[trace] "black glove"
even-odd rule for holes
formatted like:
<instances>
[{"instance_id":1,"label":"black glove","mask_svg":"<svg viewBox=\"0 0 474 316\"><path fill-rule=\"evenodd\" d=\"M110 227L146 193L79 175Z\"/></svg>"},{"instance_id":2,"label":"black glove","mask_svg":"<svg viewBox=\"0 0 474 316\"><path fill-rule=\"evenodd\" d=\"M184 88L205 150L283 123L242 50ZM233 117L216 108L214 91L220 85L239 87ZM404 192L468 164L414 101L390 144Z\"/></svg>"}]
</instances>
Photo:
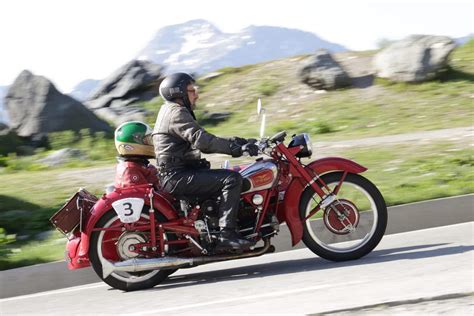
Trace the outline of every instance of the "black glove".
<instances>
[{"instance_id":1,"label":"black glove","mask_svg":"<svg viewBox=\"0 0 474 316\"><path fill-rule=\"evenodd\" d=\"M230 144L231 156L235 158L240 157L241 157L243 153L242 151L242 147L235 142L231 142Z\"/></svg>"},{"instance_id":2,"label":"black glove","mask_svg":"<svg viewBox=\"0 0 474 316\"><path fill-rule=\"evenodd\" d=\"M248 144L243 145L241 149L242 149L242 152L248 152L250 156L257 156L259 151L259 147L257 145L250 143L246 143Z\"/></svg>"},{"instance_id":3,"label":"black glove","mask_svg":"<svg viewBox=\"0 0 474 316\"><path fill-rule=\"evenodd\" d=\"M246 139L234 136L233 138L232 136L229 140L236 144L240 146L242 146L248 143L248 141Z\"/></svg>"}]
</instances>

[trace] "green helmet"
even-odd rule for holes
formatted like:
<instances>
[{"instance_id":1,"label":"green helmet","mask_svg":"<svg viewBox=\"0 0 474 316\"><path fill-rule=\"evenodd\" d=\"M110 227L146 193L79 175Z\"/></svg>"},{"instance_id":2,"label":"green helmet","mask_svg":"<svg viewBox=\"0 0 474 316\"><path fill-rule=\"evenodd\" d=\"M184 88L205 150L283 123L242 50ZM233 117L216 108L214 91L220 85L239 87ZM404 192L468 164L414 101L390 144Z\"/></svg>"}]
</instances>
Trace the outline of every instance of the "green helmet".
<instances>
[{"instance_id":1,"label":"green helmet","mask_svg":"<svg viewBox=\"0 0 474 316\"><path fill-rule=\"evenodd\" d=\"M137 156L149 158L155 158L154 148L151 135L152 131L150 127L146 124L138 121L132 121L121 124L115 131L115 146L120 156Z\"/></svg>"}]
</instances>

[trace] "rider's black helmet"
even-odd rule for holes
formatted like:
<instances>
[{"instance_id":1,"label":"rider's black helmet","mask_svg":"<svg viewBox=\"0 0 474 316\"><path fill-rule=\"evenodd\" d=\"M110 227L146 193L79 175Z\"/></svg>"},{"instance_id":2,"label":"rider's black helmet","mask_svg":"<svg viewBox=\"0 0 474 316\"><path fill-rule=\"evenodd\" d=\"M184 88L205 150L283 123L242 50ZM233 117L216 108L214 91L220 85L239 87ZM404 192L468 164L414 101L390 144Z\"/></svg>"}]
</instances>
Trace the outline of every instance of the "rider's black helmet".
<instances>
[{"instance_id":1,"label":"rider's black helmet","mask_svg":"<svg viewBox=\"0 0 474 316\"><path fill-rule=\"evenodd\" d=\"M173 101L176 99L182 99L186 107L191 108L191 105L188 97L187 90L187 85L196 83L193 77L186 73L175 73L168 76L161 82L159 90L160 94L165 100L169 101Z\"/></svg>"}]
</instances>

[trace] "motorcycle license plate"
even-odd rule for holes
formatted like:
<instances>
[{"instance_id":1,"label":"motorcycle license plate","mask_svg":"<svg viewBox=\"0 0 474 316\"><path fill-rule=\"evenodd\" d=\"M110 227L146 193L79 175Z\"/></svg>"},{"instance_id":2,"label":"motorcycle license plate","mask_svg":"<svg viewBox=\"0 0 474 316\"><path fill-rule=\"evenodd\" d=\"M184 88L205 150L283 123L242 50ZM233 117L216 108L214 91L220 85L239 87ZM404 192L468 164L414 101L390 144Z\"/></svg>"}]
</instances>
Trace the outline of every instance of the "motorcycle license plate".
<instances>
[{"instance_id":1,"label":"motorcycle license plate","mask_svg":"<svg viewBox=\"0 0 474 316\"><path fill-rule=\"evenodd\" d=\"M118 200L113 203L112 202L112 206L119 217L120 221L124 223L132 223L138 221L141 215L144 203L144 200L140 198L126 198L124 199Z\"/></svg>"}]
</instances>

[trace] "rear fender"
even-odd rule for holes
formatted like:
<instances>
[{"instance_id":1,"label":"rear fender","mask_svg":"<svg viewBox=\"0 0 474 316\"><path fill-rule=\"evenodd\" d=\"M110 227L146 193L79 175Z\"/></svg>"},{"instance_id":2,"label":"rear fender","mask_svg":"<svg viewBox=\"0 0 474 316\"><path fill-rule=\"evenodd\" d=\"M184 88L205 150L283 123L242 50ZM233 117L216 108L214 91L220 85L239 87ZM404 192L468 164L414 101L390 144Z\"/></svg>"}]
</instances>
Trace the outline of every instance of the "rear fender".
<instances>
[{"instance_id":1,"label":"rear fender","mask_svg":"<svg viewBox=\"0 0 474 316\"><path fill-rule=\"evenodd\" d=\"M66 259L67 265L69 270L73 270L90 266L90 264L88 256L84 257L82 257L78 256L78 250L80 247L82 239L78 236L76 236L76 237L68 241L66 247Z\"/></svg>"},{"instance_id":2,"label":"rear fender","mask_svg":"<svg viewBox=\"0 0 474 316\"><path fill-rule=\"evenodd\" d=\"M88 255L90 242L90 238L93 229L101 217L112 208L112 203L125 197L136 198L143 198L145 201L145 205L150 205L150 199L148 195L148 190L140 190L128 189L130 190L114 191L101 197L94 206L92 212L85 229L81 234L80 241L78 246L77 257L82 258L82 260L89 260ZM178 218L178 214L169 201L158 193L154 191L153 198L153 207L155 211L160 213L168 220L173 220Z\"/></svg>"},{"instance_id":3,"label":"rear fender","mask_svg":"<svg viewBox=\"0 0 474 316\"><path fill-rule=\"evenodd\" d=\"M303 233L303 224L299 212L300 199L306 185L306 181L299 177L295 177L289 185L285 193L285 197L283 202L279 207L278 212L280 221L286 221L292 237L292 245L294 246L302 239ZM331 172L342 171L357 174L365 171L368 169L352 161L347 159L336 157L328 157L311 162L305 169L312 169L316 174L320 175Z\"/></svg>"}]
</instances>

